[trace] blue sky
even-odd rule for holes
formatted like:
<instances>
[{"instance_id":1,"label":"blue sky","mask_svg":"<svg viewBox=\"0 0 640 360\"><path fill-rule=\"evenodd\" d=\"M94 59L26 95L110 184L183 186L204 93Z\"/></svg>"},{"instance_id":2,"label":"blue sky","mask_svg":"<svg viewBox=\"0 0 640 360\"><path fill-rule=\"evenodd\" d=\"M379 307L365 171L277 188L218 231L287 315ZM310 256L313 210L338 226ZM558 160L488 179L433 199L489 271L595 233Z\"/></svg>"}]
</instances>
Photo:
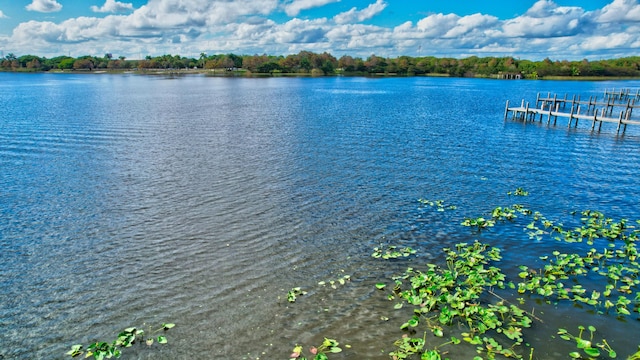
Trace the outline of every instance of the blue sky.
<instances>
[{"instance_id":1,"label":"blue sky","mask_svg":"<svg viewBox=\"0 0 640 360\"><path fill-rule=\"evenodd\" d=\"M400 55L449 57L488 56L509 56L537 60L547 57L557 60L598 59L640 55L640 5L637 0L598 1L556 0L525 1L521 0L460 0L454 1L402 0L0 0L0 51L18 55L31 54L50 57L60 55L103 55L107 53L132 59L168 54L199 57L200 53L215 54L223 53L287 55L305 50L316 52L328 52L337 57L344 55L366 57L372 55L395 57Z\"/></svg>"}]
</instances>

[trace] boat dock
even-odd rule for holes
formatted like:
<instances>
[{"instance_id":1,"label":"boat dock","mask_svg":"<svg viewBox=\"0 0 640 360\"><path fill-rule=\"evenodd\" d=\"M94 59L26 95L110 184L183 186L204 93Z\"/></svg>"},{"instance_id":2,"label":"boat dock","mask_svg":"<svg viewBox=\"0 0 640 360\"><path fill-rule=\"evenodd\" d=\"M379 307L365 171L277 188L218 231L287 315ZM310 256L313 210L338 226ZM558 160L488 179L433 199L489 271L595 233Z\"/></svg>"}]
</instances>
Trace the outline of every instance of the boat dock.
<instances>
[{"instance_id":1,"label":"boat dock","mask_svg":"<svg viewBox=\"0 0 640 360\"><path fill-rule=\"evenodd\" d=\"M617 124L617 133L626 131L626 125L640 125L640 88L634 92L628 89L616 90L604 90L604 96L600 99L596 96L590 96L586 101L575 95L570 98L566 94L562 97L548 93L545 97L537 94L535 105L531 105L523 99L519 107L510 106L509 101L506 102L504 117L505 121L511 113L513 119L525 121L542 121L545 116L549 125L553 119L553 125L556 125L558 118L568 118L568 128L573 125L577 128L579 120L591 121L591 129L594 130L597 123L599 131L605 122Z\"/></svg>"}]
</instances>

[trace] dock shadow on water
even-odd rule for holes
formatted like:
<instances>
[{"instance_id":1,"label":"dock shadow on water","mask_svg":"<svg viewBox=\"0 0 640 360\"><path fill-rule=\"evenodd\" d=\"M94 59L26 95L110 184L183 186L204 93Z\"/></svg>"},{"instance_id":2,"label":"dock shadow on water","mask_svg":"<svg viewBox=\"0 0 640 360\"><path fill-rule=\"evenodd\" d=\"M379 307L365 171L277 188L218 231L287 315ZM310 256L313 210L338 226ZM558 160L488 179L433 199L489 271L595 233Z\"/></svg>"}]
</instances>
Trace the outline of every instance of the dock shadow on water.
<instances>
[{"instance_id":1,"label":"dock shadow on water","mask_svg":"<svg viewBox=\"0 0 640 360\"><path fill-rule=\"evenodd\" d=\"M136 346L123 350L123 358L178 359L286 359L296 345L319 347L325 337L339 341L342 353L330 354L331 359L387 359L404 332L399 328L413 316L413 307L394 308L401 298L389 300L395 281L409 267L423 270L428 262L446 268L444 248L477 240L502 249L502 268L517 284L520 264L537 269L544 265L538 256L585 246L560 245L554 238L530 239L524 222L517 227L502 223L478 232L461 224L468 218L491 218L492 209L520 203L555 221L579 226L571 211L597 210L614 219L640 219L640 140L640 127L630 126L623 137L605 131L594 137L590 131L554 131L503 120L504 100L549 92L582 94L583 98L602 93L603 88L639 88L640 82L538 82L427 78L219 78L188 76L166 81L158 77L123 75L87 77L70 74L0 74L0 169L0 289L0 359L61 359L73 344L113 340L122 329L175 323L163 347ZM636 351L637 341L627 336L640 330L637 311L621 319L562 302L549 304L533 295L526 308L545 320L533 326L524 341L534 347L533 359L566 358L576 347L556 334L560 326L576 336L579 325L591 325L624 357ZM410 256L384 259L374 257L375 248L414 249ZM475 346L450 348L449 358L473 358ZM506 289L499 296L518 304L518 291ZM288 293L295 287L307 292L288 302ZM529 192L525 198L507 195L519 187ZM441 340L429 333L430 346Z\"/></svg>"}]
</instances>

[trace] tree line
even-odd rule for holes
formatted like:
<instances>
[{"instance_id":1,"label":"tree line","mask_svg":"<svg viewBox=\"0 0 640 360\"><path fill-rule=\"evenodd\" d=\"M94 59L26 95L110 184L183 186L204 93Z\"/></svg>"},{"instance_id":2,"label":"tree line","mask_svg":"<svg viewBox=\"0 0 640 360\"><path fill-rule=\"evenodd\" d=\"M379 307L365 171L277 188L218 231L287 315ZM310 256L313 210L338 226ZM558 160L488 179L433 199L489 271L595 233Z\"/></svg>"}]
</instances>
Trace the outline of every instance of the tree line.
<instances>
[{"instance_id":1,"label":"tree line","mask_svg":"<svg viewBox=\"0 0 640 360\"><path fill-rule=\"evenodd\" d=\"M542 78L552 76L577 77L591 76L600 77L640 77L640 57L636 56L612 59L591 61L586 59L575 61L545 59L540 61L523 60L512 57L493 57L441 58L430 56L419 57L401 56L395 58L372 55L366 58L354 57L346 55L337 58L326 52L320 54L307 51L302 51L297 54L275 56L271 55L237 55L232 53L211 55L202 52L199 58L191 58L169 54L137 60L127 60L124 56L116 57L108 53L101 57L93 56L83 56L75 58L68 56L49 58L32 55L15 56L12 52L0 60L0 71L40 71L63 70L89 71L102 70L131 70L144 71L152 69L176 70L183 69L242 71L257 73L311 74L315 75L352 74L356 75L385 74L406 76L436 74L458 77L488 77L507 74L524 78Z\"/></svg>"}]
</instances>

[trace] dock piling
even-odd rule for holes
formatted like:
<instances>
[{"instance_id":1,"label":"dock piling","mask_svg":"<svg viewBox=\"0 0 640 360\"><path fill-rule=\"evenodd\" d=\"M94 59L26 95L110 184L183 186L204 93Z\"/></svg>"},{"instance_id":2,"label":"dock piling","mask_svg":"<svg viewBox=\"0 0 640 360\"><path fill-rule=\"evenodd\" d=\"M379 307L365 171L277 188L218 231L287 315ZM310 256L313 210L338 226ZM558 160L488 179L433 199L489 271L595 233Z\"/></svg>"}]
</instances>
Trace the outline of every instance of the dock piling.
<instances>
[{"instance_id":1,"label":"dock piling","mask_svg":"<svg viewBox=\"0 0 640 360\"><path fill-rule=\"evenodd\" d=\"M610 90L606 89L604 100L598 101L597 96L589 96L588 100L581 100L580 94L570 96L566 94L562 97L549 93L544 97L537 93L535 107L523 98L519 107L512 107L510 101L506 101L504 116L505 121L512 112L512 118L524 121L541 122L546 114L547 120L547 125L551 125L551 120L553 116L553 126L557 125L558 117L563 117L568 119L567 127L578 127L579 119L591 120L591 129L594 130L597 122L599 131L602 127L602 122L617 123L617 131L625 131L628 124L640 125L640 118L633 118L633 110L640 107L636 100L640 100L640 89L636 91L636 95L633 99L633 94L629 89L617 90ZM620 115L615 118L611 116L616 110L621 110ZM570 100L570 110L565 110ZM583 111L586 104L586 112Z\"/></svg>"}]
</instances>

